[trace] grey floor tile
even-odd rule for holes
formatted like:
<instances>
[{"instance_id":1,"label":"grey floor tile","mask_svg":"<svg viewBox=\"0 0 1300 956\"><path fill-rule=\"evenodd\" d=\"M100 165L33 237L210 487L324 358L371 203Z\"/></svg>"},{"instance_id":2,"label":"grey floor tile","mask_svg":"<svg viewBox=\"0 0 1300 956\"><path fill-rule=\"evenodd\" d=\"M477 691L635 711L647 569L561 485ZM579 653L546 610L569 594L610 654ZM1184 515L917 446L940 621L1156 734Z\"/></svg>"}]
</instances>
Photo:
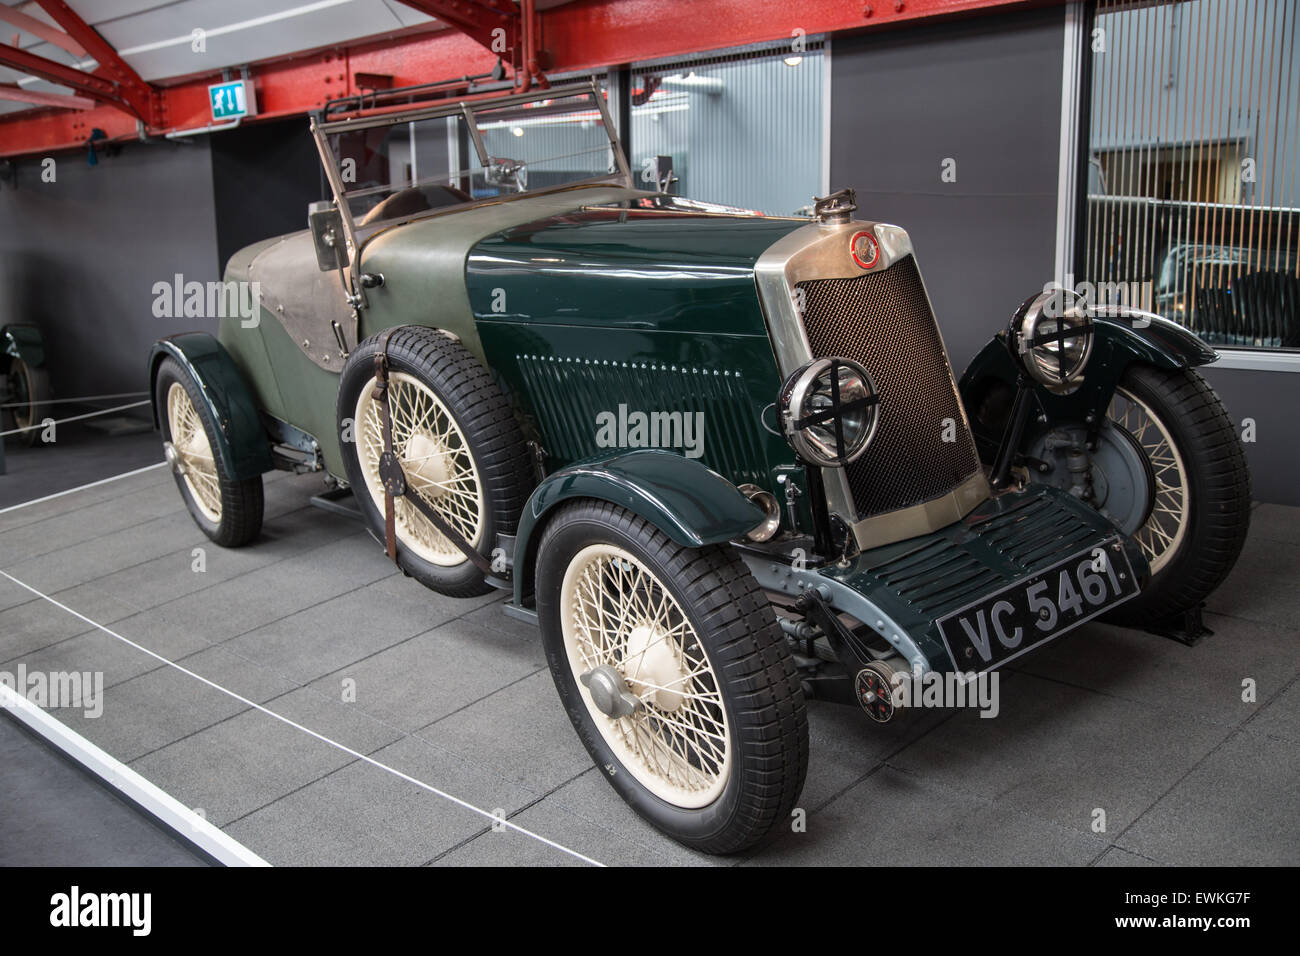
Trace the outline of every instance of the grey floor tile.
<instances>
[{"instance_id":1,"label":"grey floor tile","mask_svg":"<svg viewBox=\"0 0 1300 956\"><path fill-rule=\"evenodd\" d=\"M1300 681L1294 681L1279 693L1270 698L1260 696L1263 705L1259 713L1246 727L1248 732L1258 733L1300 744Z\"/></svg>"},{"instance_id":2,"label":"grey floor tile","mask_svg":"<svg viewBox=\"0 0 1300 956\"><path fill-rule=\"evenodd\" d=\"M98 504L142 492L151 493L164 488L175 490L175 484L169 472L160 467L130 476L40 501L28 499L33 502L16 507L6 506L6 510L0 512L0 533L30 525L38 524L60 516L88 509Z\"/></svg>"},{"instance_id":3,"label":"grey floor tile","mask_svg":"<svg viewBox=\"0 0 1300 956\"><path fill-rule=\"evenodd\" d=\"M590 758L574 730L556 694L549 669L542 669L420 729L417 735L465 757L478 760L507 779L534 790L544 792L562 784L591 766Z\"/></svg>"},{"instance_id":4,"label":"grey floor tile","mask_svg":"<svg viewBox=\"0 0 1300 956\"><path fill-rule=\"evenodd\" d=\"M232 716L245 709L245 705L169 667L164 667L105 689L103 715L95 719L85 719L75 712L62 711L61 719L79 733L122 762L129 763L143 755Z\"/></svg>"},{"instance_id":5,"label":"grey floor tile","mask_svg":"<svg viewBox=\"0 0 1300 956\"><path fill-rule=\"evenodd\" d=\"M1227 737L1229 730L1223 726L1025 674L1017 674L1001 682L1000 713L993 719L982 718L974 711L963 712L890 759L890 765L929 785L994 801L1012 815L1049 821L1060 828L1089 832L1095 809L1105 810L1108 833L1117 833L1138 817L1156 798Z\"/></svg>"},{"instance_id":6,"label":"grey floor tile","mask_svg":"<svg viewBox=\"0 0 1300 956\"><path fill-rule=\"evenodd\" d=\"M429 862L491 827L492 820L368 763L357 761L226 827L227 832L277 865L417 865ZM514 813L532 800L533 796L475 765L408 736L373 755L375 759L488 812Z\"/></svg>"},{"instance_id":7,"label":"grey floor tile","mask_svg":"<svg viewBox=\"0 0 1300 956\"><path fill-rule=\"evenodd\" d=\"M608 865L629 864L678 865L728 865L737 861L696 852L670 840L636 814L621 798L600 772L589 766L576 778L549 794L533 808L536 818L550 821L544 830L539 822L538 832Z\"/></svg>"},{"instance_id":8,"label":"grey floor tile","mask_svg":"<svg viewBox=\"0 0 1300 956\"><path fill-rule=\"evenodd\" d=\"M824 808L808 815L806 833L783 832L772 845L746 859L745 865L891 865L1083 865L1105 851L1106 841L1086 828L1063 827L1020 811L1008 801L934 785L926 776L887 767L876 772Z\"/></svg>"},{"instance_id":9,"label":"grey floor tile","mask_svg":"<svg viewBox=\"0 0 1300 956\"><path fill-rule=\"evenodd\" d=\"M231 647L255 661L282 672L305 684L438 626L492 598L456 599L444 597L399 574L391 576L248 632L230 641Z\"/></svg>"},{"instance_id":10,"label":"grey floor tile","mask_svg":"<svg viewBox=\"0 0 1300 956\"><path fill-rule=\"evenodd\" d=\"M686 851L674 852L675 844L668 846L661 835L611 827L607 822L589 819L569 809L556 799L549 798L527 808L509 820L527 830L528 834L505 828L485 832L434 861L434 865L443 867L474 866L588 866L593 862L609 866L725 865L732 861L692 854ZM565 849L559 849L536 837L542 837Z\"/></svg>"},{"instance_id":11,"label":"grey floor tile","mask_svg":"<svg viewBox=\"0 0 1300 956\"><path fill-rule=\"evenodd\" d=\"M1300 777L1300 752L1292 741L1239 731L1181 780L1115 842L1125 849L1174 865L1217 866L1300 865L1300 802L1295 784Z\"/></svg>"},{"instance_id":12,"label":"grey floor tile","mask_svg":"<svg viewBox=\"0 0 1300 956\"><path fill-rule=\"evenodd\" d=\"M1248 539L1238 562L1224 582L1206 601L1208 610L1215 613L1293 629L1300 620L1300 589L1295 586L1296 569L1300 567L1300 544L1252 534Z\"/></svg>"},{"instance_id":13,"label":"grey floor tile","mask_svg":"<svg viewBox=\"0 0 1300 956\"><path fill-rule=\"evenodd\" d=\"M179 659L176 663L202 678L255 703L261 703L299 688L298 683L273 670L257 664L223 646L210 646L194 654Z\"/></svg>"},{"instance_id":14,"label":"grey floor tile","mask_svg":"<svg viewBox=\"0 0 1300 956\"><path fill-rule=\"evenodd\" d=\"M1300 507L1261 503L1253 510L1251 518L1251 537L1260 537L1300 544Z\"/></svg>"},{"instance_id":15,"label":"grey floor tile","mask_svg":"<svg viewBox=\"0 0 1300 956\"><path fill-rule=\"evenodd\" d=\"M257 710L248 710L133 761L132 768L189 806L202 809L208 820L220 826L258 810L351 762L355 758Z\"/></svg>"},{"instance_id":16,"label":"grey floor tile","mask_svg":"<svg viewBox=\"0 0 1300 956\"><path fill-rule=\"evenodd\" d=\"M1145 704L1151 707L1229 726L1239 725L1257 712L1259 704L1242 702L1243 679L1249 678L1257 684L1259 700L1265 700L1300 674L1300 631L1208 613L1204 621L1215 632L1192 648L1149 633L1093 623L1024 658L1021 671Z\"/></svg>"},{"instance_id":17,"label":"grey floor tile","mask_svg":"<svg viewBox=\"0 0 1300 956\"><path fill-rule=\"evenodd\" d=\"M13 672L20 661L29 671L56 672L96 672L102 675L103 686L109 687L140 675L159 666L157 661L124 643L98 630L93 630L32 652L0 666L4 671Z\"/></svg>"},{"instance_id":18,"label":"grey floor tile","mask_svg":"<svg viewBox=\"0 0 1300 956\"><path fill-rule=\"evenodd\" d=\"M1156 867L1165 865L1156 861L1133 852L1116 846L1111 846L1093 865L1100 867Z\"/></svg>"},{"instance_id":19,"label":"grey floor tile","mask_svg":"<svg viewBox=\"0 0 1300 956\"><path fill-rule=\"evenodd\" d=\"M521 640L461 619L417 636L323 677L311 685L333 695L344 678L355 681L358 708L409 732L425 726L484 697L544 666L539 642Z\"/></svg>"},{"instance_id":20,"label":"grey floor tile","mask_svg":"<svg viewBox=\"0 0 1300 956\"><path fill-rule=\"evenodd\" d=\"M92 627L79 618L40 598L32 598L26 602L0 612L0 660L12 660L37 650L87 631Z\"/></svg>"}]
</instances>

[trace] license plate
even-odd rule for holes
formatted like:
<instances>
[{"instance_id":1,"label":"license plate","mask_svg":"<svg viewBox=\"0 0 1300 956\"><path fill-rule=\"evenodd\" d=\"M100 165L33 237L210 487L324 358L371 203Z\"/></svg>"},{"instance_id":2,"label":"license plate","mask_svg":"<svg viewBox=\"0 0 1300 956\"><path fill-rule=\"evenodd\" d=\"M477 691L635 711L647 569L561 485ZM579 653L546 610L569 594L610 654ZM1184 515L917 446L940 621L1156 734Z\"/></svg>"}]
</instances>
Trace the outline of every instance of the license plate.
<instances>
[{"instance_id":1,"label":"license plate","mask_svg":"<svg viewBox=\"0 0 1300 956\"><path fill-rule=\"evenodd\" d=\"M937 626L957 672L989 671L1080 625L1136 595L1139 589L1122 543L1115 537L1063 560L1049 568L1014 583L936 621Z\"/></svg>"}]
</instances>

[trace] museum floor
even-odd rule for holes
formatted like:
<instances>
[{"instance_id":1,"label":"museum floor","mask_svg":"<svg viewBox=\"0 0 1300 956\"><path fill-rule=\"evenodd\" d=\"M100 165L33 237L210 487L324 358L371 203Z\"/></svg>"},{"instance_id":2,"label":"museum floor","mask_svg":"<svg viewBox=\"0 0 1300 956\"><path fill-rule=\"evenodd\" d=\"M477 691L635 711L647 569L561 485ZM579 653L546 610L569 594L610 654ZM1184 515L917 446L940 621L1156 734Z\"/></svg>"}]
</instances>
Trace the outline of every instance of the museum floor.
<instances>
[{"instance_id":1,"label":"museum floor","mask_svg":"<svg viewBox=\"0 0 1300 956\"><path fill-rule=\"evenodd\" d=\"M1141 633L1092 624L1031 657L1003 679L1000 716L981 720L975 711L928 713L880 728L850 708L811 703L812 758L803 800L808 825L741 859L714 859L686 851L641 823L593 768L556 700L536 629L504 616L497 595L470 601L443 598L398 575L360 525L308 505L320 478L269 475L264 537L252 547L230 552L211 545L190 521L169 474L160 468L0 513L0 569L27 588L0 576L0 671L103 671L106 703L98 719L68 708L53 715L274 864L827 864L1300 864L1296 783L1300 770L1300 508L1257 506L1246 551L1232 577L1211 600L1207 622L1216 633L1193 648ZM498 826L484 813L502 815L519 830ZM1257 686L1255 700L1243 701L1244 680Z\"/></svg>"}]
</instances>

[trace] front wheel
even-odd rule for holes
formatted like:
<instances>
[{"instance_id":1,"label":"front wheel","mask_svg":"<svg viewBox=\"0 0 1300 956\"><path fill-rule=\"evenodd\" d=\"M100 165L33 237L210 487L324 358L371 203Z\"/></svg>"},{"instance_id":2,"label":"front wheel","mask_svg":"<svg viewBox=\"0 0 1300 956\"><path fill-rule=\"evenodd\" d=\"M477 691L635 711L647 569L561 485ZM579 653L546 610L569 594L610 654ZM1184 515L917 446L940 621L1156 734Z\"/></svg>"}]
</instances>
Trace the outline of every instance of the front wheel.
<instances>
[{"instance_id":1,"label":"front wheel","mask_svg":"<svg viewBox=\"0 0 1300 956\"><path fill-rule=\"evenodd\" d=\"M1200 605L1230 572L1242 548L1249 525L1250 501L1249 473L1241 442L1216 393L1194 369L1162 370L1134 364L1126 372L1108 410L1108 418L1134 438L1148 460L1155 485L1150 517L1133 535L1150 564L1152 576L1142 593L1112 615L1118 622L1145 625L1158 624Z\"/></svg>"},{"instance_id":2,"label":"front wheel","mask_svg":"<svg viewBox=\"0 0 1300 956\"><path fill-rule=\"evenodd\" d=\"M549 522L539 547L536 586L538 615L550 669L565 709L594 762L623 799L647 821L682 844L711 853L734 853L753 846L789 818L802 788L808 763L808 730L804 699L794 663L771 608L754 578L734 551L721 546L693 549L678 545L644 519L606 502L581 501L568 505Z\"/></svg>"}]
</instances>

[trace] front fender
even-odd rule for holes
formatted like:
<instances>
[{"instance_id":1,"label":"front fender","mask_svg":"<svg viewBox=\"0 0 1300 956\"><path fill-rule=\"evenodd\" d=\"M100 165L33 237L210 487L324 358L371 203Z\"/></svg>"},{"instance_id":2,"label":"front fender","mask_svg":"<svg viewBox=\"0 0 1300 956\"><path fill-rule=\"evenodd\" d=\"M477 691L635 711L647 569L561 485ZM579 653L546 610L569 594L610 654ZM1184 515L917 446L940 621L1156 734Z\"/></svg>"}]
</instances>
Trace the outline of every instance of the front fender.
<instances>
[{"instance_id":1,"label":"front fender","mask_svg":"<svg viewBox=\"0 0 1300 956\"><path fill-rule=\"evenodd\" d=\"M1170 370L1208 365L1218 359L1218 353L1193 333L1166 319L1148 313L1122 311L1112 315L1095 316L1093 350L1083 385L1070 395L1053 395L1043 388L1036 389L1043 408L1051 421L1084 421L1089 414L1103 416L1127 367L1136 362ZM1020 370L1005 344L1006 332L999 332L975 357L962 375L959 389L981 452L988 455L1002 438L1000 429L989 429L979 416L980 407L993 386L1003 384L1015 388Z\"/></svg>"},{"instance_id":2,"label":"front fender","mask_svg":"<svg viewBox=\"0 0 1300 956\"><path fill-rule=\"evenodd\" d=\"M0 328L0 352L10 357L20 359L32 368L42 367L45 363L45 350L42 336L36 325L10 324Z\"/></svg>"},{"instance_id":3,"label":"front fender","mask_svg":"<svg viewBox=\"0 0 1300 956\"><path fill-rule=\"evenodd\" d=\"M515 545L515 604L521 606L526 594L531 593L536 551L546 522L561 502L579 497L607 501L627 509L655 525L677 543L691 548L725 542L745 535L763 520L763 512L731 483L699 462L665 450L631 451L614 457L575 464L549 475L532 493L520 519Z\"/></svg>"},{"instance_id":4,"label":"front fender","mask_svg":"<svg viewBox=\"0 0 1300 956\"><path fill-rule=\"evenodd\" d=\"M236 481L251 478L273 469L269 440L260 419L253 394L237 365L223 346L209 333L192 332L171 336L155 343L149 357L149 381L155 428L160 422L156 385L159 366L166 356L175 359L197 384L207 408L218 428L218 440L214 451L220 459L228 476Z\"/></svg>"}]
</instances>

